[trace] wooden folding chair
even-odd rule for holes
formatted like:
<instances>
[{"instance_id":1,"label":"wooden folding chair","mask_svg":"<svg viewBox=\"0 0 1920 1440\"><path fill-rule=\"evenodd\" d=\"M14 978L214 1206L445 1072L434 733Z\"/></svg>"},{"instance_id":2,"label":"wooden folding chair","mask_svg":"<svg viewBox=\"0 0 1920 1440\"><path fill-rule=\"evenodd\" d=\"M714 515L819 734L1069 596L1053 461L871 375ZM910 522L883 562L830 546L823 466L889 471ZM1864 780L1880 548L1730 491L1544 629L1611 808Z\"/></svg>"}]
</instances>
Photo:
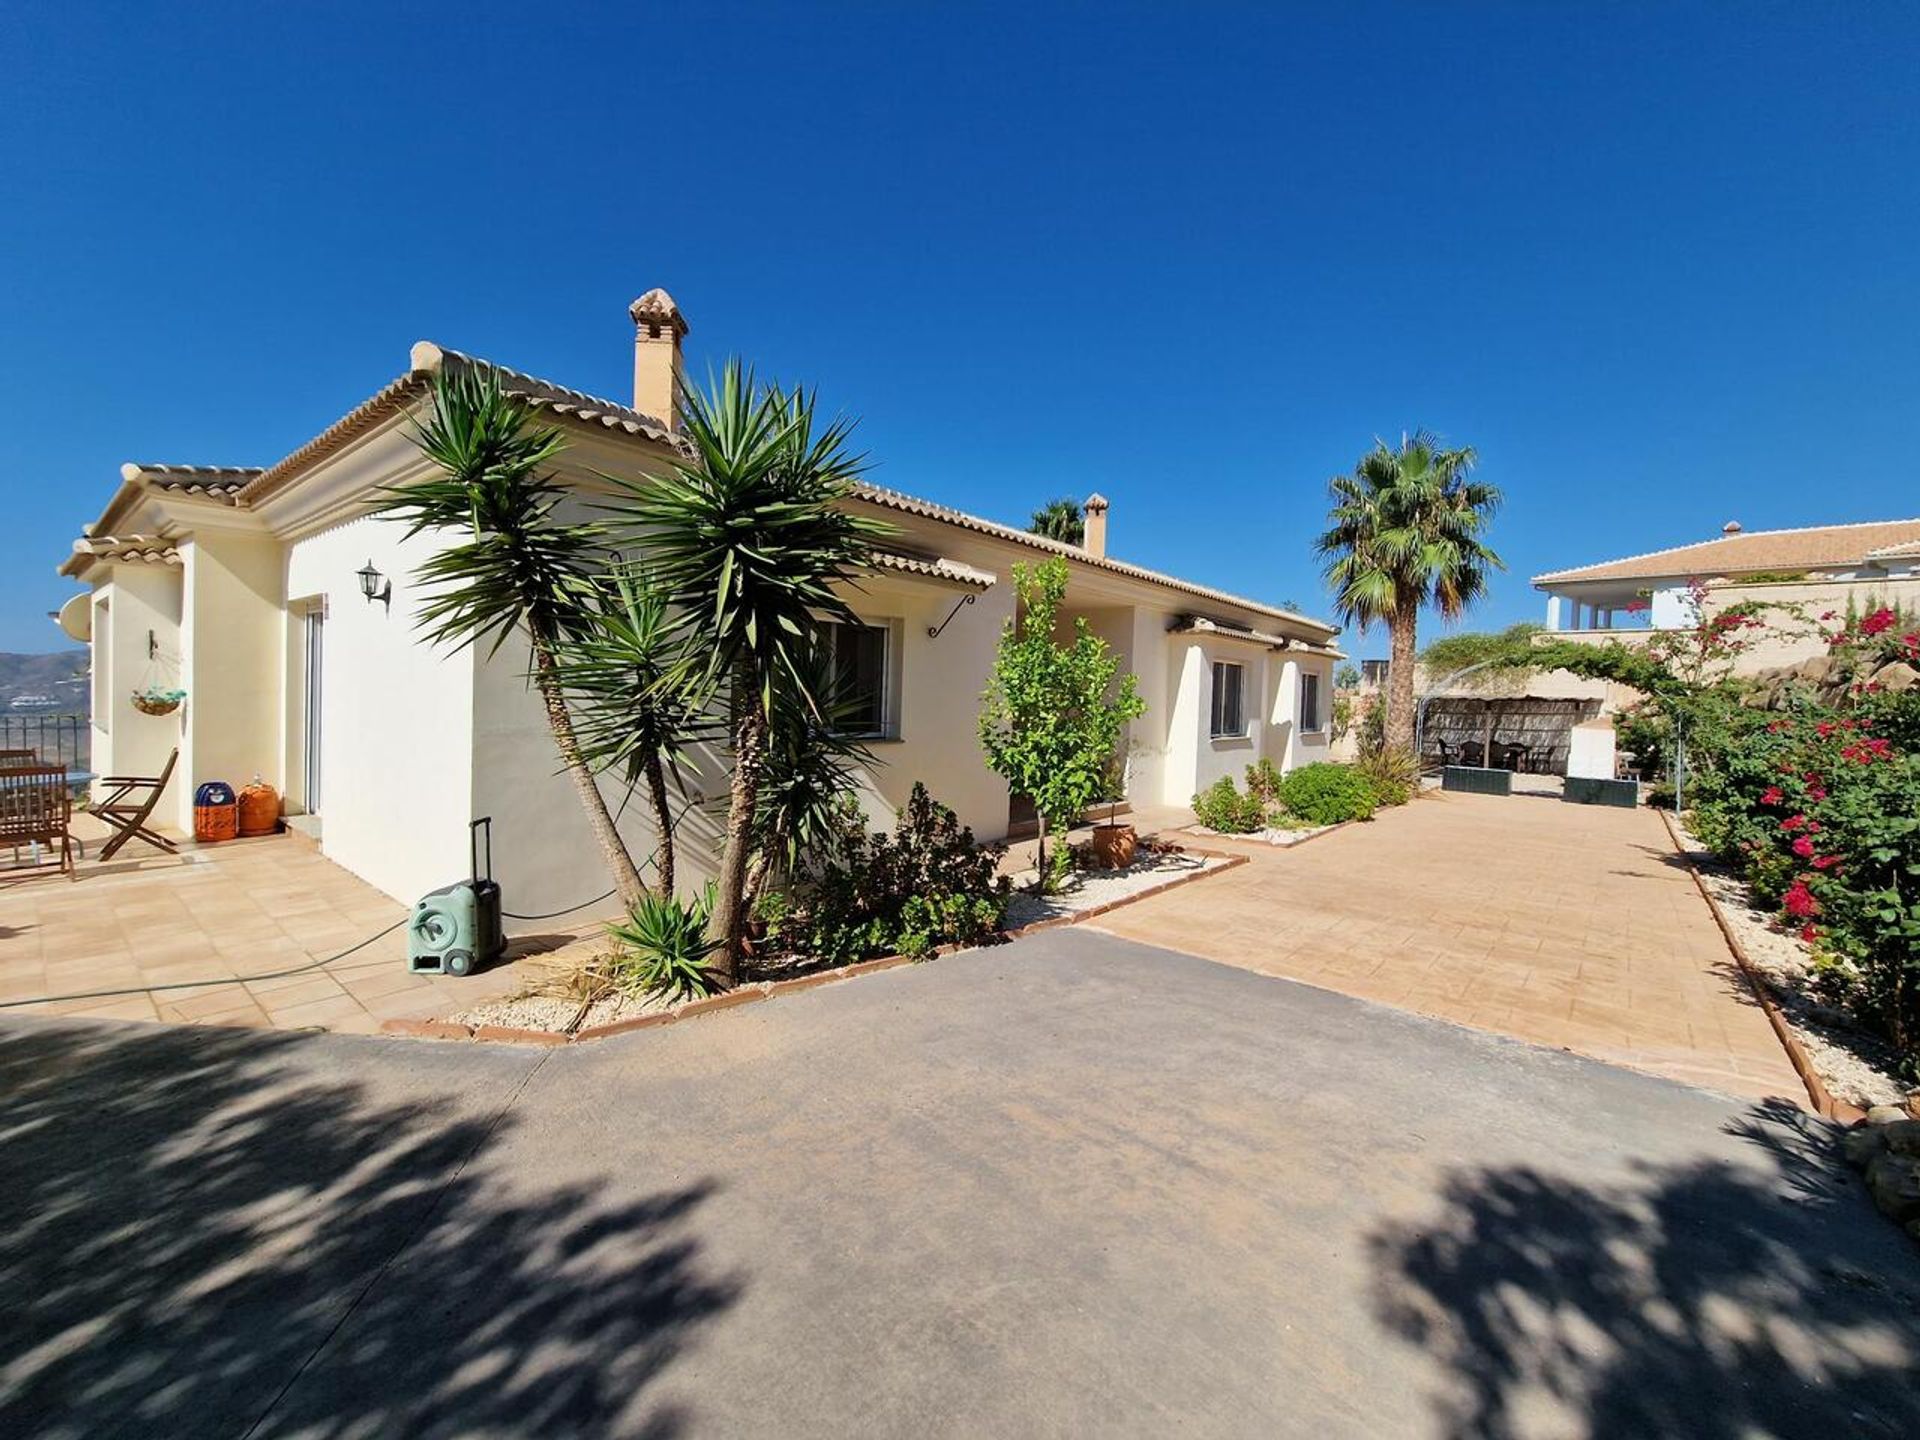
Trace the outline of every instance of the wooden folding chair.
<instances>
[{"instance_id":1,"label":"wooden folding chair","mask_svg":"<svg viewBox=\"0 0 1920 1440\"><path fill-rule=\"evenodd\" d=\"M171 840L147 828L146 824L169 780L177 762L179 751L175 748L158 777L103 776L102 784L115 787L102 803L95 805L91 812L116 832L101 850L99 858L103 862L111 858L129 840L137 837L170 853L177 851Z\"/></svg>"},{"instance_id":2,"label":"wooden folding chair","mask_svg":"<svg viewBox=\"0 0 1920 1440\"><path fill-rule=\"evenodd\" d=\"M56 855L59 872L71 875L73 867L72 840L70 836L71 800L65 767L58 764L11 764L0 768L0 848L7 848L16 856L23 845L31 850L33 869L45 865L39 854L43 845Z\"/></svg>"}]
</instances>

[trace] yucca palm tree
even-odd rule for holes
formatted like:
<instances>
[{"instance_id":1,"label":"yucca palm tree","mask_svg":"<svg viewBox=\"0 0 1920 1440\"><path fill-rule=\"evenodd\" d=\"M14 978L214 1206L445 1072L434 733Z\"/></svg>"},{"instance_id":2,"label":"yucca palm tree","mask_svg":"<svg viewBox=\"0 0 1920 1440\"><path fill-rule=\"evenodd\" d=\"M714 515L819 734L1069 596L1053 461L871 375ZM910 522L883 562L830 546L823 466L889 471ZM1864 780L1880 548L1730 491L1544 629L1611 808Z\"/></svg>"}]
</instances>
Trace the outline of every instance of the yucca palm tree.
<instances>
[{"instance_id":1,"label":"yucca palm tree","mask_svg":"<svg viewBox=\"0 0 1920 1440\"><path fill-rule=\"evenodd\" d=\"M1328 529L1316 541L1337 614L1364 630L1376 621L1387 625L1391 642L1386 719L1386 744L1410 751L1415 739L1415 675L1418 615L1423 605L1432 605L1445 618L1454 619L1485 592L1490 572L1505 565L1483 540L1502 498L1497 488L1470 478L1478 457L1471 448L1444 449L1429 432L1415 431L1393 448L1378 440L1350 474L1332 479Z\"/></svg>"},{"instance_id":2,"label":"yucca palm tree","mask_svg":"<svg viewBox=\"0 0 1920 1440\"><path fill-rule=\"evenodd\" d=\"M644 565L616 565L590 608L583 633L565 640L560 647L560 679L574 719L582 756L597 770L616 769L630 790L645 785L659 841L655 856L656 889L666 899L675 894L675 818L669 793L668 772L678 774L696 744L715 737L720 727L679 678L679 645L666 600Z\"/></svg>"},{"instance_id":3,"label":"yucca palm tree","mask_svg":"<svg viewBox=\"0 0 1920 1440\"><path fill-rule=\"evenodd\" d=\"M725 982L737 973L744 922L743 898L763 756L778 689L824 718L823 707L809 686L809 658L824 622L855 620L840 591L857 583L884 524L852 513L844 504L864 461L849 451L850 420L816 425L813 394L762 384L736 359L703 391L687 386L681 395L681 432L692 453L663 476L627 482L631 515L684 644L674 684L688 683L699 699L725 705L733 760L725 835L710 933L723 944L715 964Z\"/></svg>"},{"instance_id":4,"label":"yucca palm tree","mask_svg":"<svg viewBox=\"0 0 1920 1440\"><path fill-rule=\"evenodd\" d=\"M415 441L440 472L430 479L385 491L375 511L406 523L408 537L431 531L448 541L415 574L430 590L416 624L435 643L461 648L478 643L490 659L515 634L524 637L530 648L530 681L540 695L556 746L622 899L630 904L646 890L579 746L559 676L557 649L582 631L596 577L606 566L603 526L564 518L561 508L569 492L548 470L565 446L557 429L536 423L525 407L505 396L492 372L462 366L437 376L430 417L416 426Z\"/></svg>"},{"instance_id":5,"label":"yucca palm tree","mask_svg":"<svg viewBox=\"0 0 1920 1440\"><path fill-rule=\"evenodd\" d=\"M1082 503L1070 497L1062 497L1049 502L1033 512L1029 527L1029 532L1069 544L1081 545L1084 538L1084 513Z\"/></svg>"}]
</instances>

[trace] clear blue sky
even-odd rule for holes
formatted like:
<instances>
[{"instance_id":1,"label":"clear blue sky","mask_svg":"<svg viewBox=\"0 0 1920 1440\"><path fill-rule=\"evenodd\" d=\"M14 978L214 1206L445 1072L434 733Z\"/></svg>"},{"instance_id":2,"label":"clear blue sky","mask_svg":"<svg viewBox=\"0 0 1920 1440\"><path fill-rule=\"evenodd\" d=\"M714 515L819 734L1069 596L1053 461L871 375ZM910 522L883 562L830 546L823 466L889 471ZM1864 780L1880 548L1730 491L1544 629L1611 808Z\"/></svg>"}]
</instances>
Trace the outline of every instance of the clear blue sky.
<instances>
[{"instance_id":1,"label":"clear blue sky","mask_svg":"<svg viewBox=\"0 0 1920 1440\"><path fill-rule=\"evenodd\" d=\"M1920 514L1910 457L1920 409L1920 12L1910 5L1474 5L863 7L545 6L13 4L0 26L0 650L56 647L45 613L73 591L52 569L115 486L120 461L271 463L404 369L409 343L426 337L616 398L630 394L628 299L665 284L690 314L696 368L738 351L859 416L882 482L1012 522L1054 494L1107 493L1115 554L1240 592L1326 609L1309 541L1324 512L1324 484L1378 436L1421 424L1475 447L1509 501L1494 538L1511 567L1472 624L1538 617L1530 573L1712 534L1729 517L1754 528Z\"/></svg>"}]
</instances>

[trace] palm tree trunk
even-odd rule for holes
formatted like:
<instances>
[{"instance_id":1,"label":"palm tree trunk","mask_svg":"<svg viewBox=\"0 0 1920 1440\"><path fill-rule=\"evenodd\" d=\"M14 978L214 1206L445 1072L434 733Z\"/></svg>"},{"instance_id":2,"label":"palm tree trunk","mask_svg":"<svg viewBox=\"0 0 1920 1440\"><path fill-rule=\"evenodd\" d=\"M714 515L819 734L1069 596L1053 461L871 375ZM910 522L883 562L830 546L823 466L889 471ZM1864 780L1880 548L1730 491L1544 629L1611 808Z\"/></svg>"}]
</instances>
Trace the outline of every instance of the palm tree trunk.
<instances>
[{"instance_id":1,"label":"palm tree trunk","mask_svg":"<svg viewBox=\"0 0 1920 1440\"><path fill-rule=\"evenodd\" d=\"M1385 741L1389 748L1412 751L1415 739L1415 681L1417 608L1404 605L1389 617L1390 651L1388 706L1385 728Z\"/></svg>"},{"instance_id":2,"label":"palm tree trunk","mask_svg":"<svg viewBox=\"0 0 1920 1440\"><path fill-rule=\"evenodd\" d=\"M657 864L658 890L663 897L672 899L675 888L675 851L672 819L665 770L659 752L655 751L647 756L645 769L658 837Z\"/></svg>"},{"instance_id":3,"label":"palm tree trunk","mask_svg":"<svg viewBox=\"0 0 1920 1440\"><path fill-rule=\"evenodd\" d=\"M532 645L535 680L560 757L571 779L623 903L632 906L647 890L589 769L582 758L551 651L537 640Z\"/></svg>"},{"instance_id":4,"label":"palm tree trunk","mask_svg":"<svg viewBox=\"0 0 1920 1440\"><path fill-rule=\"evenodd\" d=\"M751 831L766 722L759 703L760 690L749 664L738 667L734 679L734 751L726 834L719 871L716 902L708 927L708 937L720 944L712 970L723 987L733 984L738 974L745 918L743 899L752 843Z\"/></svg>"}]
</instances>

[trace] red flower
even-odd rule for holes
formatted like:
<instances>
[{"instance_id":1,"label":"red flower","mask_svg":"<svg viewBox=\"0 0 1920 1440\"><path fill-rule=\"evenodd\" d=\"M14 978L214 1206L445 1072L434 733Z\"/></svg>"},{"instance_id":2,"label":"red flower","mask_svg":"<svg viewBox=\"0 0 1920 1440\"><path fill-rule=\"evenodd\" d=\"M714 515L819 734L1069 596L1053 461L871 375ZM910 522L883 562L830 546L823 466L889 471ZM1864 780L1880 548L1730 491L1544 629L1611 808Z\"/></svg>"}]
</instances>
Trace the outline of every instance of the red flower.
<instances>
[{"instance_id":1,"label":"red flower","mask_svg":"<svg viewBox=\"0 0 1920 1440\"><path fill-rule=\"evenodd\" d=\"M1819 913L1819 903L1807 887L1805 878L1796 878L1786 893L1783 902L1786 913L1794 917L1803 919Z\"/></svg>"},{"instance_id":2,"label":"red flower","mask_svg":"<svg viewBox=\"0 0 1920 1440\"><path fill-rule=\"evenodd\" d=\"M1809 799L1816 802L1822 801L1828 797L1829 792L1822 786L1816 783L1810 786L1808 792Z\"/></svg>"},{"instance_id":3,"label":"red flower","mask_svg":"<svg viewBox=\"0 0 1920 1440\"><path fill-rule=\"evenodd\" d=\"M1814 843L1811 837L1803 835L1794 840L1791 847L1794 853L1804 859L1814 855Z\"/></svg>"},{"instance_id":4,"label":"red flower","mask_svg":"<svg viewBox=\"0 0 1920 1440\"><path fill-rule=\"evenodd\" d=\"M1814 943L1817 938L1818 931L1815 925L1808 923L1802 927L1799 933L1800 940L1810 945Z\"/></svg>"},{"instance_id":5,"label":"red flower","mask_svg":"<svg viewBox=\"0 0 1920 1440\"><path fill-rule=\"evenodd\" d=\"M1860 633L1864 636L1873 636L1884 632L1892 627L1897 618L1893 610L1883 606L1861 620L1859 626Z\"/></svg>"},{"instance_id":6,"label":"red flower","mask_svg":"<svg viewBox=\"0 0 1920 1440\"><path fill-rule=\"evenodd\" d=\"M1815 869L1820 870L1828 870L1838 865L1840 861L1839 855L1823 855L1814 857L1812 862Z\"/></svg>"},{"instance_id":7,"label":"red flower","mask_svg":"<svg viewBox=\"0 0 1920 1440\"><path fill-rule=\"evenodd\" d=\"M1803 814L1795 814L1782 821L1780 827L1782 831L1790 833L1804 829L1807 825L1807 817Z\"/></svg>"},{"instance_id":8,"label":"red flower","mask_svg":"<svg viewBox=\"0 0 1920 1440\"><path fill-rule=\"evenodd\" d=\"M1773 785L1763 792L1760 798L1760 804L1767 806L1775 806L1782 803L1784 797L1781 788Z\"/></svg>"},{"instance_id":9,"label":"red flower","mask_svg":"<svg viewBox=\"0 0 1920 1440\"><path fill-rule=\"evenodd\" d=\"M1838 727L1834 721L1821 721L1816 726L1816 732L1819 738L1825 739L1830 737Z\"/></svg>"}]
</instances>

